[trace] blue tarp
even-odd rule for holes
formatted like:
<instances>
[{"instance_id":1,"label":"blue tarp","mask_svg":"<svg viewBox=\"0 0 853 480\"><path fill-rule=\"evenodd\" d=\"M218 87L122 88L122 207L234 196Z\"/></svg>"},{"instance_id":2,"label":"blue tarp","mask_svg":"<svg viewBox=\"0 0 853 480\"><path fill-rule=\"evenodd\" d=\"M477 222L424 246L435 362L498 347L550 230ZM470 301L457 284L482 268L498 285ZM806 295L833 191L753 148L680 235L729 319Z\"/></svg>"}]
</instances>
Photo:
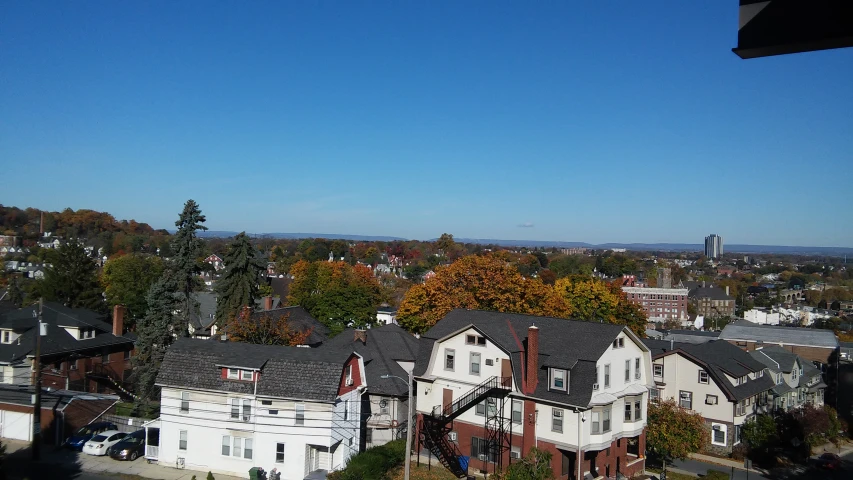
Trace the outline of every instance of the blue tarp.
<instances>
[{"instance_id":1,"label":"blue tarp","mask_svg":"<svg viewBox=\"0 0 853 480\"><path fill-rule=\"evenodd\" d=\"M458 459L459 459L459 463L461 467L464 471L467 471L470 457L466 456L459 456Z\"/></svg>"}]
</instances>

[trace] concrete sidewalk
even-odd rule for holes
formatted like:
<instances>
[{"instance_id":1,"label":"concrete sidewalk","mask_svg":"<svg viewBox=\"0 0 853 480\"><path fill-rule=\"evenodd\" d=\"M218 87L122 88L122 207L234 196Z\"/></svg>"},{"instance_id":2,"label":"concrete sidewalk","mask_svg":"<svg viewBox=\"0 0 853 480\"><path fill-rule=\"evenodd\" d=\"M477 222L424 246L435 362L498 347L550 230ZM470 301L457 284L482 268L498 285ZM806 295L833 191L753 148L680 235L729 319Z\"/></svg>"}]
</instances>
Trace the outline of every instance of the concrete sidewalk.
<instances>
[{"instance_id":1,"label":"concrete sidewalk","mask_svg":"<svg viewBox=\"0 0 853 480\"><path fill-rule=\"evenodd\" d=\"M145 479L162 480L191 480L195 474L197 480L205 480L208 472L174 468L148 463L143 457L133 461L122 461L114 460L107 456L97 457L67 449L46 445L42 447L40 462L32 462L28 442L4 439L3 443L7 446L6 468L10 479L37 478L73 478L76 473L83 472L116 475L135 475ZM237 477L219 474L214 474L216 480L248 480L248 471L245 477Z\"/></svg>"}]
</instances>

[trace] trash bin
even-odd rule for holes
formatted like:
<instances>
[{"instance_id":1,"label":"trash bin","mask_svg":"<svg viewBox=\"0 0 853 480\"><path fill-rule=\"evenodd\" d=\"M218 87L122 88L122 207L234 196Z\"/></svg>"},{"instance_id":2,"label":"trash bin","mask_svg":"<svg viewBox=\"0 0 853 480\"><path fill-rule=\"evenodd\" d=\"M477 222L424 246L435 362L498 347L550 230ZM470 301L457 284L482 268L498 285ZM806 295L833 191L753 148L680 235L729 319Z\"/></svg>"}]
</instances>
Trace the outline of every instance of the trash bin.
<instances>
[{"instance_id":1,"label":"trash bin","mask_svg":"<svg viewBox=\"0 0 853 480\"><path fill-rule=\"evenodd\" d=\"M252 480L259 480L259 474L258 476L259 467L252 467L249 471L249 479Z\"/></svg>"}]
</instances>

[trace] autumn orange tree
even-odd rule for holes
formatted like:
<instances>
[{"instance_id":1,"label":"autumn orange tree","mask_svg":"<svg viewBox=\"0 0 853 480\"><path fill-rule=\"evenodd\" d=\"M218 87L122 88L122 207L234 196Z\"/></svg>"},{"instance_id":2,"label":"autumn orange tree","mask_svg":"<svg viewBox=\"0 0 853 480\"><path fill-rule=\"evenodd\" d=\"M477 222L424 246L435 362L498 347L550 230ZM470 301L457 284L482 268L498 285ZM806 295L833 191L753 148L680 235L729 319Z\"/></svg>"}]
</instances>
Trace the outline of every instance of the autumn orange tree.
<instances>
[{"instance_id":1,"label":"autumn orange tree","mask_svg":"<svg viewBox=\"0 0 853 480\"><path fill-rule=\"evenodd\" d=\"M646 435L646 446L647 450L664 462L664 470L667 461L686 458L689 454L697 452L706 446L709 440L709 433L705 425L704 418L699 414L681 407L673 400L652 402L648 403L648 425Z\"/></svg>"},{"instance_id":2,"label":"autumn orange tree","mask_svg":"<svg viewBox=\"0 0 853 480\"><path fill-rule=\"evenodd\" d=\"M463 308L568 318L571 313L566 301L551 287L534 278L525 278L502 256L495 254L480 256L466 256L447 266L436 267L435 276L422 284L413 285L406 293L398 309L398 323L412 332L425 332L454 308Z\"/></svg>"},{"instance_id":3,"label":"autumn orange tree","mask_svg":"<svg viewBox=\"0 0 853 480\"><path fill-rule=\"evenodd\" d=\"M255 344L293 346L303 345L312 332L312 328L301 330L292 326L289 321L289 313L281 313L263 312L253 316L251 309L245 307L241 313L233 318L228 324L226 331L229 341L243 342Z\"/></svg>"}]
</instances>

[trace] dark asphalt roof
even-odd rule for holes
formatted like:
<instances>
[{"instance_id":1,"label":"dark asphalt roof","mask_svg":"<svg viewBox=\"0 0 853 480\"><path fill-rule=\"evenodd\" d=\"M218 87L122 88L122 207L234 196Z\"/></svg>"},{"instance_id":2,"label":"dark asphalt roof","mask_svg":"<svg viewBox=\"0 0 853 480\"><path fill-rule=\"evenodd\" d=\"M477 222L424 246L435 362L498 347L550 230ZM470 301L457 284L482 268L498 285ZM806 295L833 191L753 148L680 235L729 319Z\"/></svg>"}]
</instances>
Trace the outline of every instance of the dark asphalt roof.
<instances>
[{"instance_id":1,"label":"dark asphalt roof","mask_svg":"<svg viewBox=\"0 0 853 480\"><path fill-rule=\"evenodd\" d=\"M724 300L733 301L734 298L726 294L724 289L719 288L715 287L697 287L690 291L689 296L691 298L709 298L713 300Z\"/></svg>"},{"instance_id":2,"label":"dark asphalt roof","mask_svg":"<svg viewBox=\"0 0 853 480\"><path fill-rule=\"evenodd\" d=\"M168 349L157 378L157 385L249 394L253 392L254 386L252 382L223 379L221 375L221 366L260 370L257 394L262 396L323 401L335 401L343 370L343 365L352 353L307 348L249 344L236 342L222 342L198 339L180 338Z\"/></svg>"},{"instance_id":3,"label":"dark asphalt roof","mask_svg":"<svg viewBox=\"0 0 853 480\"><path fill-rule=\"evenodd\" d=\"M311 331L305 343L313 346L318 345L327 340L329 336L329 331L327 327L313 317L301 306L291 306L266 311L264 310L254 311L251 317L254 320L258 320L264 315L269 315L274 318L283 315L288 315L288 323L291 329L303 332L310 329Z\"/></svg>"},{"instance_id":4,"label":"dark asphalt roof","mask_svg":"<svg viewBox=\"0 0 853 480\"><path fill-rule=\"evenodd\" d=\"M768 344L784 344L810 346L825 348L838 348L838 340L833 331L810 328L759 325L745 320L739 320L725 326L721 333L720 338L725 340L761 342Z\"/></svg>"},{"instance_id":5,"label":"dark asphalt roof","mask_svg":"<svg viewBox=\"0 0 853 480\"><path fill-rule=\"evenodd\" d=\"M734 378L738 378L764 370L766 366L754 358L749 354L731 343L724 341L712 341L700 344L680 343L671 343L667 341L644 339L643 342L651 351L654 359L674 351L683 353L694 360L705 368L731 400L739 401L770 389L774 386L774 382L768 374L740 385L734 385L726 378L726 374Z\"/></svg>"},{"instance_id":6,"label":"dark asphalt roof","mask_svg":"<svg viewBox=\"0 0 853 480\"><path fill-rule=\"evenodd\" d=\"M44 302L42 321L47 324L48 334L42 338L42 355L47 356L102 349L106 347L116 347L111 351L127 350L133 347L136 336L129 333L118 337L112 334L112 325L106 321L107 316L87 309L79 308L73 309L56 302ZM36 321L32 314L37 311L39 306L35 305L7 312L0 317L0 328L11 329L20 335L19 340L11 344L0 344L0 362L14 363L31 354L35 347ZM85 328L93 328L97 332L93 338L77 340L62 327Z\"/></svg>"},{"instance_id":7,"label":"dark asphalt roof","mask_svg":"<svg viewBox=\"0 0 853 480\"><path fill-rule=\"evenodd\" d=\"M452 311L422 336L422 341L414 374L421 377L427 369L434 342L451 334L472 326L482 333L485 337L509 353L513 371L513 377L521 390L523 347L521 343L527 338L529 326L539 327L539 358L538 385L532 397L575 406L588 406L592 395L592 387L595 382L595 363L626 327L619 325L526 315L474 310L457 309ZM570 369L569 384L570 394L548 391L548 370L546 366Z\"/></svg>"},{"instance_id":8,"label":"dark asphalt roof","mask_svg":"<svg viewBox=\"0 0 853 480\"><path fill-rule=\"evenodd\" d=\"M404 397L408 395L407 384L395 378L382 379L382 375L394 375L407 380L408 372L400 366L398 362L416 362L420 340L393 323L379 327L372 328L365 331L366 343L355 339L355 330L349 328L323 344L320 349L333 349L340 352L357 352L362 356L365 366L368 391L373 394Z\"/></svg>"},{"instance_id":9,"label":"dark asphalt roof","mask_svg":"<svg viewBox=\"0 0 853 480\"><path fill-rule=\"evenodd\" d=\"M781 347L775 345L771 345L754 351L748 352L751 356L765 365L769 368L775 371L779 371L790 374L799 356Z\"/></svg>"}]
</instances>

